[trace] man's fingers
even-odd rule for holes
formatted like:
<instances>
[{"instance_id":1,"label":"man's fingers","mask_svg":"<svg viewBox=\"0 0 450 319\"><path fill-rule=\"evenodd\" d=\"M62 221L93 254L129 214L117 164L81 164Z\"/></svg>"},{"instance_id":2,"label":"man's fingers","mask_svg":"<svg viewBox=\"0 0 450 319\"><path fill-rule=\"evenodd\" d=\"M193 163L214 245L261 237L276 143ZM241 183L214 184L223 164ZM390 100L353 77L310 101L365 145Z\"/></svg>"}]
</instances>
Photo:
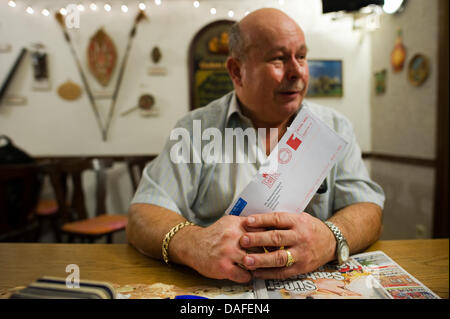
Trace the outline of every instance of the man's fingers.
<instances>
[{"instance_id":1,"label":"man's fingers","mask_svg":"<svg viewBox=\"0 0 450 319\"><path fill-rule=\"evenodd\" d=\"M245 226L245 230L248 232L259 232L267 230L266 228L262 227L253 227Z\"/></svg>"},{"instance_id":2,"label":"man's fingers","mask_svg":"<svg viewBox=\"0 0 450 319\"><path fill-rule=\"evenodd\" d=\"M287 253L285 250L277 250L269 253L255 254L251 254L244 257L243 261L243 265L249 269L253 270L259 268L264 268L285 267L288 260Z\"/></svg>"},{"instance_id":3,"label":"man's fingers","mask_svg":"<svg viewBox=\"0 0 450 319\"><path fill-rule=\"evenodd\" d=\"M297 240L295 235L293 231L287 230L270 230L272 231L256 232L250 232L243 235L240 239L240 244L243 248L258 247L272 247L291 246L295 245Z\"/></svg>"},{"instance_id":4,"label":"man's fingers","mask_svg":"<svg viewBox=\"0 0 450 319\"><path fill-rule=\"evenodd\" d=\"M247 270L243 269L241 266L235 265L233 268L232 274L231 275L229 279L236 282L241 283L245 283L249 282L252 278L252 277L251 273Z\"/></svg>"},{"instance_id":5,"label":"man's fingers","mask_svg":"<svg viewBox=\"0 0 450 319\"><path fill-rule=\"evenodd\" d=\"M287 267L282 267L284 268L260 268L254 271L253 273L253 277L259 279L285 279L293 276L297 274L299 272L297 271L291 267L285 268Z\"/></svg>"},{"instance_id":6,"label":"man's fingers","mask_svg":"<svg viewBox=\"0 0 450 319\"><path fill-rule=\"evenodd\" d=\"M262 228L271 227L279 229L284 229L292 227L294 223L292 218L296 214L288 213L284 213L277 212L273 213L269 213L252 215L247 217L245 222L247 227Z\"/></svg>"}]
</instances>

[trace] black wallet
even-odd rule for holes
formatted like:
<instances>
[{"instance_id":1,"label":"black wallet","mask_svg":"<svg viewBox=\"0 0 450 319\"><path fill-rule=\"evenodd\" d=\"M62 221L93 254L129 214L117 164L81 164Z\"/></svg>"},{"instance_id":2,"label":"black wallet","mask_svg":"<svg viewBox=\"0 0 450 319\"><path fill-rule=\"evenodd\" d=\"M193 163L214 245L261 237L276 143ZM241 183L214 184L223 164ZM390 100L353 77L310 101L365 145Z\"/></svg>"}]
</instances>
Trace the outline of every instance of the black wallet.
<instances>
[{"instance_id":1,"label":"black wallet","mask_svg":"<svg viewBox=\"0 0 450 319\"><path fill-rule=\"evenodd\" d=\"M72 287L66 284L65 278L51 277L46 276L40 278L23 289L11 295L9 299L116 299L116 294L114 288L109 283L84 280L79 280L79 287Z\"/></svg>"}]
</instances>

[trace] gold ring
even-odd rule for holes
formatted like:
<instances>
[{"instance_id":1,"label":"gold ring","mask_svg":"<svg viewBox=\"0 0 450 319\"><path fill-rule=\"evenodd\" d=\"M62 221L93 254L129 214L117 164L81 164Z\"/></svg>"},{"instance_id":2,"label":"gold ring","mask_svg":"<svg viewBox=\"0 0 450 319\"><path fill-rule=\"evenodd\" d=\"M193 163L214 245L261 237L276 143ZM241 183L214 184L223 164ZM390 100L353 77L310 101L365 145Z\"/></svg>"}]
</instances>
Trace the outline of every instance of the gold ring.
<instances>
[{"instance_id":1,"label":"gold ring","mask_svg":"<svg viewBox=\"0 0 450 319\"><path fill-rule=\"evenodd\" d=\"M289 267L293 265L295 262L295 260L289 250L285 250L287 254L287 261L285 267Z\"/></svg>"}]
</instances>

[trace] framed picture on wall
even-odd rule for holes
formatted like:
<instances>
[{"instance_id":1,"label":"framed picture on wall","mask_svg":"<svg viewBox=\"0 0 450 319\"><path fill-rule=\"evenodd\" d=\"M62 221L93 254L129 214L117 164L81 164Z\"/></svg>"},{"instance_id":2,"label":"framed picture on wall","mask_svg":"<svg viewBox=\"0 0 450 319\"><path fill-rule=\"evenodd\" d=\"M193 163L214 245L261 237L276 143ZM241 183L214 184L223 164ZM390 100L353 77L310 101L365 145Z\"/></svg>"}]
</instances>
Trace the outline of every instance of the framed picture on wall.
<instances>
[{"instance_id":1,"label":"framed picture on wall","mask_svg":"<svg viewBox=\"0 0 450 319\"><path fill-rule=\"evenodd\" d=\"M385 93L386 89L386 84L387 70L385 69L379 71L374 73L375 83L375 92L377 95L381 95Z\"/></svg>"},{"instance_id":2,"label":"framed picture on wall","mask_svg":"<svg viewBox=\"0 0 450 319\"><path fill-rule=\"evenodd\" d=\"M312 59L308 60L309 72L309 85L307 97L343 97L343 75L342 60L324 60Z\"/></svg>"},{"instance_id":3,"label":"framed picture on wall","mask_svg":"<svg viewBox=\"0 0 450 319\"><path fill-rule=\"evenodd\" d=\"M228 20L221 20L210 23L197 32L190 45L189 52L189 72L190 94L190 109L192 110L201 107L233 90L233 86L225 65L228 55L228 43L229 31L234 21Z\"/></svg>"}]
</instances>

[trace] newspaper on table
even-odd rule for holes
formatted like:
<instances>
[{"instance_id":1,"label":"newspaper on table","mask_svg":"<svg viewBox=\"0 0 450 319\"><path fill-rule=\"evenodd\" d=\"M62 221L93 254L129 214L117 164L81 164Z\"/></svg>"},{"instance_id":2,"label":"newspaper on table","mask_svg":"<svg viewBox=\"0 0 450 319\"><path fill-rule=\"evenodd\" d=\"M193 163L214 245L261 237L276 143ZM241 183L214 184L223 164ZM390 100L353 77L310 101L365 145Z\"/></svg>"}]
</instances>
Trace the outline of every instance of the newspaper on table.
<instances>
[{"instance_id":1,"label":"newspaper on table","mask_svg":"<svg viewBox=\"0 0 450 319\"><path fill-rule=\"evenodd\" d=\"M439 299L440 297L433 292L381 251L374 251L351 256L348 262L340 266L335 263L330 263L312 272L295 276L284 280L257 280L254 284L255 298L260 299L377 299Z\"/></svg>"},{"instance_id":2,"label":"newspaper on table","mask_svg":"<svg viewBox=\"0 0 450 319\"><path fill-rule=\"evenodd\" d=\"M314 271L299 275L283 280L256 280L254 284L255 290L255 297L258 299L391 299L390 295L380 284L373 275L352 257L344 264L339 266L336 262L330 263L318 268Z\"/></svg>"},{"instance_id":3,"label":"newspaper on table","mask_svg":"<svg viewBox=\"0 0 450 319\"><path fill-rule=\"evenodd\" d=\"M394 299L438 299L439 297L419 281L391 259L391 258L381 251L374 251L376 252L371 252L354 255L353 258L361 264L369 272L373 275Z\"/></svg>"},{"instance_id":4,"label":"newspaper on table","mask_svg":"<svg viewBox=\"0 0 450 319\"><path fill-rule=\"evenodd\" d=\"M347 142L318 118L307 107L303 107L267 159L250 182L226 210L226 214L242 216L258 213L264 213L276 211L303 212L311 199L343 151Z\"/></svg>"},{"instance_id":5,"label":"newspaper on table","mask_svg":"<svg viewBox=\"0 0 450 319\"><path fill-rule=\"evenodd\" d=\"M183 288L161 283L157 283L150 285L140 284L119 286L114 284L117 293L117 297L121 299L173 298L193 298L197 297L213 299L439 299L439 297L380 250L351 256L348 262L340 266L335 262L329 263L313 271L283 280L256 280L247 285L215 286L199 286Z\"/></svg>"}]
</instances>

